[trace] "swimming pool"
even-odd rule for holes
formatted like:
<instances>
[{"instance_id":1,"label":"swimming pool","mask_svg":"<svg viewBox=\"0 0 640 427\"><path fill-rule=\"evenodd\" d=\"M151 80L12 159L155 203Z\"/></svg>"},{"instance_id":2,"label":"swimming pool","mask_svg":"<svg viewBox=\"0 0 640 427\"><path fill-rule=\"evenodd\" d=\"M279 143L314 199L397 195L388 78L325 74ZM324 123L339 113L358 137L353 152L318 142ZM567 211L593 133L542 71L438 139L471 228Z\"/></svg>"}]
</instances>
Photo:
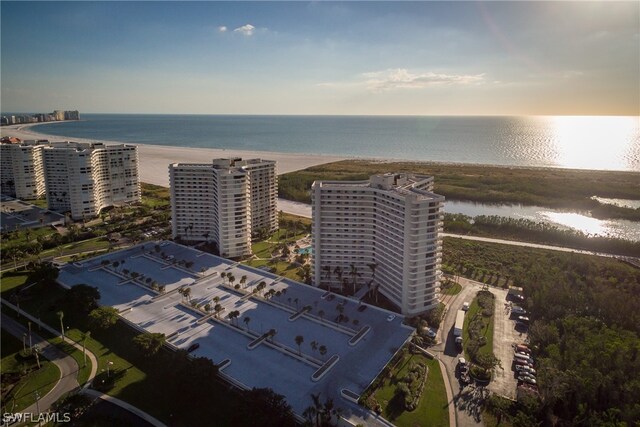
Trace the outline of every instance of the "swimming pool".
<instances>
[{"instance_id":1,"label":"swimming pool","mask_svg":"<svg viewBox=\"0 0 640 427\"><path fill-rule=\"evenodd\" d=\"M309 247L299 248L294 250L295 253L300 254L310 254L314 251L313 250L311 246L307 246Z\"/></svg>"}]
</instances>

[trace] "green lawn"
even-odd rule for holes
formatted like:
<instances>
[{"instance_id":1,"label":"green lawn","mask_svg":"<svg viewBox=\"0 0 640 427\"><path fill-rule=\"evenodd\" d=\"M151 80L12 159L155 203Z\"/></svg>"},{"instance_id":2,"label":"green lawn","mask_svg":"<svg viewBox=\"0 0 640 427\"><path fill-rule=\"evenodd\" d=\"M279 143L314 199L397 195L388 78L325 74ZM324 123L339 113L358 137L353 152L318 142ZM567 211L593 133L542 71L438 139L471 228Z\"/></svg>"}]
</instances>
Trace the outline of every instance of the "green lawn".
<instances>
[{"instance_id":1,"label":"green lawn","mask_svg":"<svg viewBox=\"0 0 640 427\"><path fill-rule=\"evenodd\" d=\"M0 292L4 293L18 287L22 285L26 282L27 276L24 272L18 272L12 271L3 273L0 277Z\"/></svg>"},{"instance_id":2,"label":"green lawn","mask_svg":"<svg viewBox=\"0 0 640 427\"><path fill-rule=\"evenodd\" d=\"M456 295L462 290L462 286L458 283L453 283L452 285L448 287L444 287L441 289L441 293L447 295Z\"/></svg>"},{"instance_id":3,"label":"green lawn","mask_svg":"<svg viewBox=\"0 0 640 427\"><path fill-rule=\"evenodd\" d=\"M467 345L470 341L469 332L469 325L472 319L476 316L482 316L482 309L478 303L478 298L475 296L465 317L463 333L463 338L465 357L470 360L471 359L467 351ZM482 330L482 334L486 337L487 343L479 348L479 354L493 354L493 335L494 315L488 318L483 316L483 319L485 325ZM495 309L495 299L494 301L494 311Z\"/></svg>"},{"instance_id":4,"label":"green lawn","mask_svg":"<svg viewBox=\"0 0 640 427\"><path fill-rule=\"evenodd\" d=\"M382 406L382 415L398 427L435 426L449 426L449 420L446 391L442 375L437 360L428 358L420 354L406 354L394 370L391 379L385 379L381 386L374 394L375 398ZM396 394L398 379L403 377L407 373L412 362L416 363L420 362L425 364L429 370L426 384L418 406L414 411L408 412L404 410L403 400L398 398Z\"/></svg>"},{"instance_id":5,"label":"green lawn","mask_svg":"<svg viewBox=\"0 0 640 427\"><path fill-rule=\"evenodd\" d=\"M3 399L2 404L2 412L18 412L35 403L35 392L37 391L41 397L46 395L55 385L60 377L60 372L56 365L43 358L39 359L41 367L38 370L35 358L22 359L19 353L22 349L22 345L21 341L2 329L1 340L2 338L2 359L0 363L2 375L13 372L19 372L23 368L32 369L29 373L18 380L18 381Z\"/></svg>"}]
</instances>

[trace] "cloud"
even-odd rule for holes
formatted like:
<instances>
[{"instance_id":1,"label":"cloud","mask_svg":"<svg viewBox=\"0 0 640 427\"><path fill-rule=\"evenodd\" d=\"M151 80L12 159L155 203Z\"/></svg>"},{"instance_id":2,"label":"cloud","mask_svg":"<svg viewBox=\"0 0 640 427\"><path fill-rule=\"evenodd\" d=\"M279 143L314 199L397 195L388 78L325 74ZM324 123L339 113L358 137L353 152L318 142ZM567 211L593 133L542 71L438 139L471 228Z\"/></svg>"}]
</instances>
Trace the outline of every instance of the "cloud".
<instances>
[{"instance_id":1,"label":"cloud","mask_svg":"<svg viewBox=\"0 0 640 427\"><path fill-rule=\"evenodd\" d=\"M219 31L217 32L223 33L227 31L227 27L225 26L219 26L217 30Z\"/></svg>"},{"instance_id":2,"label":"cloud","mask_svg":"<svg viewBox=\"0 0 640 427\"><path fill-rule=\"evenodd\" d=\"M233 30L235 32L241 33L242 34L248 37L253 35L255 30L254 26L250 24L246 24Z\"/></svg>"},{"instance_id":3,"label":"cloud","mask_svg":"<svg viewBox=\"0 0 640 427\"><path fill-rule=\"evenodd\" d=\"M416 74L410 72L406 69L392 69L383 71L367 73L362 74L367 88L373 91L382 91L394 89L419 89L434 86L441 86L478 84L484 82L484 74L468 75L462 75L438 73L429 72Z\"/></svg>"}]
</instances>

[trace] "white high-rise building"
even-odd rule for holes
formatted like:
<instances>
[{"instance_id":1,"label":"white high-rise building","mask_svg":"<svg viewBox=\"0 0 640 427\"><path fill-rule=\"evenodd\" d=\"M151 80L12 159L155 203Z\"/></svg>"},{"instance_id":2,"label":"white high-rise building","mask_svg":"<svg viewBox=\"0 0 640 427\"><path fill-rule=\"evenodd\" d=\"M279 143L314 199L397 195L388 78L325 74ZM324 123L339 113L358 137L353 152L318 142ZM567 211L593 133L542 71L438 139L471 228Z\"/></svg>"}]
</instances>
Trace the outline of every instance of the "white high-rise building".
<instances>
[{"instance_id":1,"label":"white high-rise building","mask_svg":"<svg viewBox=\"0 0 640 427\"><path fill-rule=\"evenodd\" d=\"M54 142L43 146L42 153L46 193L49 209L62 212L70 212L73 219L94 218L105 207L141 201L141 196L138 172L138 155L136 146L123 144L109 145L98 143Z\"/></svg>"},{"instance_id":2,"label":"white high-rise building","mask_svg":"<svg viewBox=\"0 0 640 427\"><path fill-rule=\"evenodd\" d=\"M365 181L315 181L312 187L313 272L314 284L334 287L352 287L355 278L356 286L376 289L397 306L403 315L416 315L435 307L438 303L442 242L441 238L444 197L433 193L433 177L398 174L376 175Z\"/></svg>"},{"instance_id":3,"label":"white high-rise building","mask_svg":"<svg viewBox=\"0 0 640 427\"><path fill-rule=\"evenodd\" d=\"M25 200L36 199L45 195L42 155L43 144L35 141L17 141L4 143L0 145L0 155L1 163L0 176L2 194L13 196L19 199Z\"/></svg>"},{"instance_id":4,"label":"white high-rise building","mask_svg":"<svg viewBox=\"0 0 640 427\"><path fill-rule=\"evenodd\" d=\"M233 258L251 255L251 234L265 228L269 233L278 229L277 208L277 183L276 162L258 159L245 160L239 159L217 159L208 164L176 163L169 166L171 194L172 222L173 238L180 237L189 241L212 241L217 243L221 256Z\"/></svg>"}]
</instances>

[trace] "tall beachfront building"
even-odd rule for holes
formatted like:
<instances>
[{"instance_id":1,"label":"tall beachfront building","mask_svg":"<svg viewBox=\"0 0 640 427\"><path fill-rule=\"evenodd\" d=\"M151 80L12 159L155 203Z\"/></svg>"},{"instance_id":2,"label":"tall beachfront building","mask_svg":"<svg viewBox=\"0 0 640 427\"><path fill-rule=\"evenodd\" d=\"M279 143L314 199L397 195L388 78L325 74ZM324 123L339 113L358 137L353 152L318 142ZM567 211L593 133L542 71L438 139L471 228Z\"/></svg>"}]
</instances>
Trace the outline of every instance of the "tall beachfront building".
<instances>
[{"instance_id":1,"label":"tall beachfront building","mask_svg":"<svg viewBox=\"0 0 640 427\"><path fill-rule=\"evenodd\" d=\"M42 152L43 147L42 143L35 141L12 141L8 139L0 145L0 156L1 166L0 171L1 193L24 200L36 199L45 195L44 175L43 171Z\"/></svg>"},{"instance_id":2,"label":"tall beachfront building","mask_svg":"<svg viewBox=\"0 0 640 427\"><path fill-rule=\"evenodd\" d=\"M397 173L393 174L376 175L365 181L315 181L312 187L312 215L313 277L315 286L352 287L355 278L356 287L377 290L397 306L403 315L417 315L438 305L442 243L440 235L442 228L444 197L433 193L433 177Z\"/></svg>"},{"instance_id":3,"label":"tall beachfront building","mask_svg":"<svg viewBox=\"0 0 640 427\"><path fill-rule=\"evenodd\" d=\"M141 197L138 170L138 154L136 146L123 144L109 145L98 143L54 142L43 145L42 152L45 188L49 209L61 212L70 212L73 219L84 219L94 217L104 208L110 206L117 206L140 201Z\"/></svg>"},{"instance_id":4,"label":"tall beachfront building","mask_svg":"<svg viewBox=\"0 0 640 427\"><path fill-rule=\"evenodd\" d=\"M275 161L257 159L245 160L235 159L216 159L208 164L175 163L169 166L171 194L172 222L173 238L180 237L189 241L214 241L218 246L221 256L233 258L251 255L251 236L261 231L272 232L278 229L277 204L277 174Z\"/></svg>"}]
</instances>

